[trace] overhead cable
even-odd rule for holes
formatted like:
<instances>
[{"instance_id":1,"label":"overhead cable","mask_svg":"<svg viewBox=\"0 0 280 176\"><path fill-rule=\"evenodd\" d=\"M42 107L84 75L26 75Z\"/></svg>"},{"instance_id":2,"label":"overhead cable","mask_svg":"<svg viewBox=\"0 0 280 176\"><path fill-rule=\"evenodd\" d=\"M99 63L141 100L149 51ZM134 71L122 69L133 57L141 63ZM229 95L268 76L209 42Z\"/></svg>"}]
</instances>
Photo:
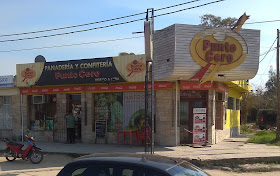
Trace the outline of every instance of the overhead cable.
<instances>
[{"instance_id":1,"label":"overhead cable","mask_svg":"<svg viewBox=\"0 0 280 176\"><path fill-rule=\"evenodd\" d=\"M180 10L175 11L171 12L158 15L157 15L153 17L157 17L167 15L172 14L183 11L192 9L208 5L224 1L226 0L216 0L218 1L214 1L207 3L196 6L191 7L182 9Z\"/></svg>"},{"instance_id":2,"label":"overhead cable","mask_svg":"<svg viewBox=\"0 0 280 176\"><path fill-rule=\"evenodd\" d=\"M99 43L111 42L125 40L140 38L142 38L145 36L139 36L137 37L123 38L107 40L97 41L90 42L78 43L62 45L47 46L43 47L31 48L21 49L7 50L3 50L1 51L0 49L0 53L14 52L21 51L35 50L42 49L56 48L61 47L65 47L74 46L83 45Z\"/></svg>"},{"instance_id":3,"label":"overhead cable","mask_svg":"<svg viewBox=\"0 0 280 176\"><path fill-rule=\"evenodd\" d=\"M19 35L34 34L38 33L54 31L67 29L80 27L85 26L96 24L112 21L122 19L136 16L141 15L147 13L145 12L140 12L142 13L138 13L130 15L115 18L99 21L93 22L82 24L75 25L63 27L50 29L36 31L26 32L10 34L6 34L0 35L0 37L18 36ZM190 1L183 3L175 5L162 8L154 10L154 11L158 11L175 7L179 6L184 5L195 2L199 1L201 0L192 0L194 1Z\"/></svg>"},{"instance_id":4,"label":"overhead cable","mask_svg":"<svg viewBox=\"0 0 280 176\"><path fill-rule=\"evenodd\" d=\"M81 30L68 32L55 34L39 36L31 37L22 38L16 39L2 40L0 41L1 43L6 42L11 42L24 40L28 40L41 38L45 38L57 36L66 35L71 34L84 32L89 31L100 29L116 26L126 24L135 22L147 19L145 18L140 18L142 19L138 19L125 22L113 24L99 27L92 28ZM186 10L197 8L208 5L215 3L221 2L226 0L217 0L219 1L215 1L192 7L179 10L167 13L161 14L153 17L157 17L165 15L172 14Z\"/></svg>"},{"instance_id":5,"label":"overhead cable","mask_svg":"<svg viewBox=\"0 0 280 176\"><path fill-rule=\"evenodd\" d=\"M270 51L275 43L277 39L277 37L276 37L273 43L268 51L269 52L266 52L265 56L263 58L259 63L260 63L265 59L267 55Z\"/></svg>"}]
</instances>

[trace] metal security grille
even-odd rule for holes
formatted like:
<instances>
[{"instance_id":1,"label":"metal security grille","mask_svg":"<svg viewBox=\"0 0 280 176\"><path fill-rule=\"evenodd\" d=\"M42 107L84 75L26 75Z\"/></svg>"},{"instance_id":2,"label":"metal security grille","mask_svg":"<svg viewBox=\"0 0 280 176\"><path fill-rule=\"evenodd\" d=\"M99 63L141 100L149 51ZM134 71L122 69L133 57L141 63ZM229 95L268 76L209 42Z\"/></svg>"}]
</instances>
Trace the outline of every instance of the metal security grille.
<instances>
[{"instance_id":1,"label":"metal security grille","mask_svg":"<svg viewBox=\"0 0 280 176\"><path fill-rule=\"evenodd\" d=\"M11 97L9 96L0 96L0 129L12 129L12 123L11 106Z\"/></svg>"},{"instance_id":2,"label":"metal security grille","mask_svg":"<svg viewBox=\"0 0 280 176\"><path fill-rule=\"evenodd\" d=\"M62 115L60 118L59 116L57 120L54 124L54 141L57 142L66 142L67 140L67 136L66 121L64 117Z\"/></svg>"}]
</instances>

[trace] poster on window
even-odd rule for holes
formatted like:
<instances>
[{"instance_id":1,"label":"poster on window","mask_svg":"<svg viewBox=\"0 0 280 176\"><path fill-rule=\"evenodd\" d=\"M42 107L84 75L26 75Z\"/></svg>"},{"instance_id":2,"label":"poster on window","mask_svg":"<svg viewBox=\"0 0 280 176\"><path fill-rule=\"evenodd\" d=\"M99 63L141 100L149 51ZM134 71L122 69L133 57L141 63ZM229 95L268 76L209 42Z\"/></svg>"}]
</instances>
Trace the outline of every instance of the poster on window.
<instances>
[{"instance_id":1,"label":"poster on window","mask_svg":"<svg viewBox=\"0 0 280 176\"><path fill-rule=\"evenodd\" d=\"M206 114L196 114L196 116L194 118L194 122L197 123L206 123Z\"/></svg>"},{"instance_id":2,"label":"poster on window","mask_svg":"<svg viewBox=\"0 0 280 176\"><path fill-rule=\"evenodd\" d=\"M194 108L193 111L193 144L204 144L206 140L206 110L208 109L204 108Z\"/></svg>"},{"instance_id":3,"label":"poster on window","mask_svg":"<svg viewBox=\"0 0 280 176\"><path fill-rule=\"evenodd\" d=\"M144 128L145 116L145 92L125 92L124 95L124 99L123 103L125 108L124 109L124 114L123 129L128 130L137 130L139 131Z\"/></svg>"},{"instance_id":4,"label":"poster on window","mask_svg":"<svg viewBox=\"0 0 280 176\"><path fill-rule=\"evenodd\" d=\"M206 124L196 124L198 123L194 124L194 127L193 128L195 133L199 133L206 132Z\"/></svg>"},{"instance_id":5,"label":"poster on window","mask_svg":"<svg viewBox=\"0 0 280 176\"><path fill-rule=\"evenodd\" d=\"M95 94L94 96L95 112L95 116L96 120L106 120L107 122L107 131L117 131L121 129L122 128L123 120L123 93L101 93L99 94Z\"/></svg>"},{"instance_id":6,"label":"poster on window","mask_svg":"<svg viewBox=\"0 0 280 176\"><path fill-rule=\"evenodd\" d=\"M193 143L196 144L204 144L206 139L205 134L206 133L203 133L199 134L201 133L196 133L194 134Z\"/></svg>"}]
</instances>

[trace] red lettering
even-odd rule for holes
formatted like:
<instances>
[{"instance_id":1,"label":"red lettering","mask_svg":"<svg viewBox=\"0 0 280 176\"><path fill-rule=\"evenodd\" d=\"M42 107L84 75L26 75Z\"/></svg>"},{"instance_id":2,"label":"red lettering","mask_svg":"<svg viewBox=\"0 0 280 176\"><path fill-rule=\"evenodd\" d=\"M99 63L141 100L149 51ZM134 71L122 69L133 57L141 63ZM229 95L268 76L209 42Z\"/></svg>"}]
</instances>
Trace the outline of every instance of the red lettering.
<instances>
[{"instance_id":1,"label":"red lettering","mask_svg":"<svg viewBox=\"0 0 280 176\"><path fill-rule=\"evenodd\" d=\"M226 57L226 54L222 54L221 57L221 62L224 62Z\"/></svg>"},{"instance_id":2,"label":"red lettering","mask_svg":"<svg viewBox=\"0 0 280 176\"><path fill-rule=\"evenodd\" d=\"M216 62L220 62L221 60L221 55L219 54L215 54L214 59Z\"/></svg>"},{"instance_id":3,"label":"red lettering","mask_svg":"<svg viewBox=\"0 0 280 176\"><path fill-rule=\"evenodd\" d=\"M228 57L226 58L229 63L231 63L233 60L233 55L230 54L226 56Z\"/></svg>"},{"instance_id":4,"label":"red lettering","mask_svg":"<svg viewBox=\"0 0 280 176\"><path fill-rule=\"evenodd\" d=\"M56 72L55 75L55 79L58 79L60 77L60 73L58 72Z\"/></svg>"},{"instance_id":5,"label":"red lettering","mask_svg":"<svg viewBox=\"0 0 280 176\"><path fill-rule=\"evenodd\" d=\"M230 51L228 42L226 42L225 45L225 51L228 52Z\"/></svg>"},{"instance_id":6,"label":"red lettering","mask_svg":"<svg viewBox=\"0 0 280 176\"><path fill-rule=\"evenodd\" d=\"M209 47L210 47L211 42L208 40L204 40L203 43L203 50L205 50Z\"/></svg>"},{"instance_id":7,"label":"red lettering","mask_svg":"<svg viewBox=\"0 0 280 176\"><path fill-rule=\"evenodd\" d=\"M82 78L86 77L85 76L85 72L86 71L82 70L79 72L79 77Z\"/></svg>"},{"instance_id":8,"label":"red lettering","mask_svg":"<svg viewBox=\"0 0 280 176\"><path fill-rule=\"evenodd\" d=\"M213 53L210 49L208 52L207 50L205 57L208 62L212 61L213 59L214 58L209 56L214 54Z\"/></svg>"},{"instance_id":9,"label":"red lettering","mask_svg":"<svg viewBox=\"0 0 280 176\"><path fill-rule=\"evenodd\" d=\"M236 51L236 46L237 45L233 44L231 45L230 46L230 50L232 53Z\"/></svg>"},{"instance_id":10,"label":"red lettering","mask_svg":"<svg viewBox=\"0 0 280 176\"><path fill-rule=\"evenodd\" d=\"M219 47L218 43L211 43L211 50L214 51L218 51Z\"/></svg>"},{"instance_id":11,"label":"red lettering","mask_svg":"<svg viewBox=\"0 0 280 176\"><path fill-rule=\"evenodd\" d=\"M98 71L94 72L96 71L87 72L83 70L82 69L79 73L79 77L82 78L88 77L86 78L93 77L99 77L100 76L100 72Z\"/></svg>"}]
</instances>

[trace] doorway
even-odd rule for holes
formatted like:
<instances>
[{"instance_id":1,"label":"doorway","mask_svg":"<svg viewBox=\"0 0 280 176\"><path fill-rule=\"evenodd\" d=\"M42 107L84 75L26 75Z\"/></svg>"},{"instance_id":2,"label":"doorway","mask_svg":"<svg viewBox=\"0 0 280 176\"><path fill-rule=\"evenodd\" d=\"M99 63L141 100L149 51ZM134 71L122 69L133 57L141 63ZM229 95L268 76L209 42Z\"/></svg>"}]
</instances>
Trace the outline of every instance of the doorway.
<instances>
[{"instance_id":1,"label":"doorway","mask_svg":"<svg viewBox=\"0 0 280 176\"><path fill-rule=\"evenodd\" d=\"M67 98L68 101L67 106L67 112L71 112L75 117L76 118L75 129L75 141L81 141L81 94L69 94Z\"/></svg>"},{"instance_id":2,"label":"doorway","mask_svg":"<svg viewBox=\"0 0 280 176\"><path fill-rule=\"evenodd\" d=\"M207 91L181 91L180 106L180 144L192 144L193 142L193 133L192 135L193 129L193 108L207 108ZM207 120L206 118L206 122L207 124Z\"/></svg>"}]
</instances>

